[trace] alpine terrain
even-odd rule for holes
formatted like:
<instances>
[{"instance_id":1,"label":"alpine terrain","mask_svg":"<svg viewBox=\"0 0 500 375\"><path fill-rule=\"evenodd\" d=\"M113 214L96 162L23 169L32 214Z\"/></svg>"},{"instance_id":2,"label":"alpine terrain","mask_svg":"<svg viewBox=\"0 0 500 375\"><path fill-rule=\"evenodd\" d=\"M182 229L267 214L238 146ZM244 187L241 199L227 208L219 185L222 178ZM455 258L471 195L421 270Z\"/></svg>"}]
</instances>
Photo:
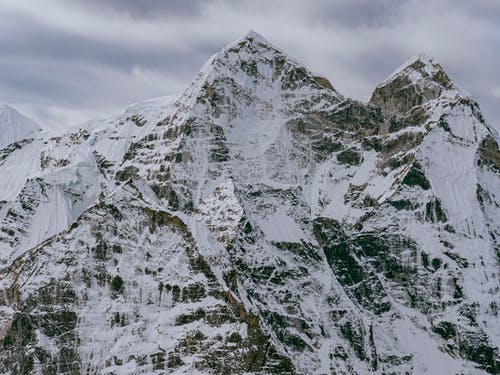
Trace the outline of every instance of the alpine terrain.
<instances>
[{"instance_id":1,"label":"alpine terrain","mask_svg":"<svg viewBox=\"0 0 500 375\"><path fill-rule=\"evenodd\" d=\"M478 104L454 84L436 61L427 57L412 58L374 89L369 104L343 97L327 79L314 73L252 31L213 56L181 95L150 100L129 106L124 112L104 120L94 120L62 132L45 130L7 105L0 108L0 374L496 374L500 373L500 137L482 116Z\"/></svg>"}]
</instances>

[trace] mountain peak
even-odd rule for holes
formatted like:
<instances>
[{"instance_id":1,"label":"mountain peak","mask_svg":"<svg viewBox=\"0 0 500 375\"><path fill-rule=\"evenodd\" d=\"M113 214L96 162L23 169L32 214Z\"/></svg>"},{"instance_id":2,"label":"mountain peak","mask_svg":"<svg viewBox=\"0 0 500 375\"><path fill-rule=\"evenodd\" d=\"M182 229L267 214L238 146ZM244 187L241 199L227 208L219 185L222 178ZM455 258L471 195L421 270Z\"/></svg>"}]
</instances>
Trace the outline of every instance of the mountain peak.
<instances>
[{"instance_id":1,"label":"mountain peak","mask_svg":"<svg viewBox=\"0 0 500 375\"><path fill-rule=\"evenodd\" d=\"M22 114L10 105L4 104L0 104L0 149L12 143L19 141L40 130L39 126L36 122Z\"/></svg>"},{"instance_id":2,"label":"mountain peak","mask_svg":"<svg viewBox=\"0 0 500 375\"><path fill-rule=\"evenodd\" d=\"M187 92L188 96L199 95L200 88L211 86L216 82L231 81L242 87L250 88L268 86L272 95L276 95L276 89L298 91L305 88L304 93L310 89L322 91L327 88L335 98L341 97L326 78L315 75L300 62L290 56L279 48L275 46L262 36L253 30L250 30L240 38L230 43L215 55L204 65ZM202 97L206 94L205 90L201 92ZM214 92L212 87L210 93Z\"/></svg>"},{"instance_id":3,"label":"mountain peak","mask_svg":"<svg viewBox=\"0 0 500 375\"><path fill-rule=\"evenodd\" d=\"M269 43L263 36L256 32L250 29L241 39L246 39L246 40L258 42L258 43L269 44Z\"/></svg>"},{"instance_id":4,"label":"mountain peak","mask_svg":"<svg viewBox=\"0 0 500 375\"><path fill-rule=\"evenodd\" d=\"M423 53L408 60L393 72L387 79L377 86L372 95L370 102L382 108L388 113L402 116L415 107L437 98L441 95L443 91L456 90L456 88L446 73L443 67L433 58Z\"/></svg>"},{"instance_id":5,"label":"mountain peak","mask_svg":"<svg viewBox=\"0 0 500 375\"><path fill-rule=\"evenodd\" d=\"M250 29L248 32L238 39L230 43L217 54L218 58L223 58L223 56L227 56L228 53L243 51L248 52L252 54L269 52L276 53L280 53L284 54L280 49L276 47L261 35L256 32Z\"/></svg>"},{"instance_id":6,"label":"mountain peak","mask_svg":"<svg viewBox=\"0 0 500 375\"><path fill-rule=\"evenodd\" d=\"M414 83L430 82L441 85L442 87L448 89L454 86L442 66L431 56L424 54L420 54L413 57L403 64L390 75L381 85L389 83L400 77L407 77Z\"/></svg>"}]
</instances>

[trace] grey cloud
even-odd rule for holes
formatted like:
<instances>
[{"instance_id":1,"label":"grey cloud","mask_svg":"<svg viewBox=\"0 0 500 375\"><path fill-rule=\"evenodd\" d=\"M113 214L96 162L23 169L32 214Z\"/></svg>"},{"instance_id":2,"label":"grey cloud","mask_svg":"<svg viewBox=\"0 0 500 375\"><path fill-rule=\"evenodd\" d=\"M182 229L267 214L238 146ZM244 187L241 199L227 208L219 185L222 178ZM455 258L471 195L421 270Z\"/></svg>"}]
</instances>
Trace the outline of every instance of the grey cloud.
<instances>
[{"instance_id":1,"label":"grey cloud","mask_svg":"<svg viewBox=\"0 0 500 375\"><path fill-rule=\"evenodd\" d=\"M144 44L127 45L126 43L119 44L104 40L97 40L61 32L41 24L33 23L28 26L14 18L9 25L0 26L0 50L3 56L9 56L26 59L24 60L47 58L53 61L58 60L62 63L69 63L73 61L88 63L96 63L120 69L127 70L134 66L141 66L153 69L160 69L175 74L190 73L202 64L206 58L213 50L214 46L194 45L189 49L172 46L167 46L163 48L154 48L150 45Z\"/></svg>"},{"instance_id":2,"label":"grey cloud","mask_svg":"<svg viewBox=\"0 0 500 375\"><path fill-rule=\"evenodd\" d=\"M327 24L336 24L351 28L364 26L369 27L379 27L383 25L391 24L397 21L397 15L399 10L407 0L382 0L378 1L368 0L359 0L354 2L347 0L342 0L338 1L322 1L321 7L311 9L311 21L319 21Z\"/></svg>"},{"instance_id":3,"label":"grey cloud","mask_svg":"<svg viewBox=\"0 0 500 375\"><path fill-rule=\"evenodd\" d=\"M82 6L100 10L105 8L119 12L129 13L132 17L146 19L168 17L177 17L199 15L203 7L209 0L190 0L186 1L168 0L108 0L104 1L100 0L72 0Z\"/></svg>"}]
</instances>

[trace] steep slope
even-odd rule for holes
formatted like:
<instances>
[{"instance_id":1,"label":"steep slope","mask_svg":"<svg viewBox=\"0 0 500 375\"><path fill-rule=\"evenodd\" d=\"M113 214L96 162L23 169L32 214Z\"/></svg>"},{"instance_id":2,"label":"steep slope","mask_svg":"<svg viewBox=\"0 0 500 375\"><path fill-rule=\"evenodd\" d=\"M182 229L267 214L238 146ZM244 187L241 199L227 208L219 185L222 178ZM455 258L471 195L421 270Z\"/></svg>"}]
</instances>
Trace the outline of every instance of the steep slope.
<instances>
[{"instance_id":1,"label":"steep slope","mask_svg":"<svg viewBox=\"0 0 500 375\"><path fill-rule=\"evenodd\" d=\"M500 165L499 136L484 120L476 103L453 84L440 65L426 56L409 60L376 88L368 105L342 97L326 79L317 76L252 31L212 57L181 96L131 105L122 115L52 138L42 137L6 154L1 168L18 160L40 159L45 142L52 142L44 169L41 165L22 178L12 173L8 201L3 204L21 215L9 215L4 228L24 235L25 247L4 241L4 268L0 276L0 335L3 341L1 373L217 373L346 374L387 373L471 374L497 373L500 324L498 319L499 281ZM72 214L43 235L36 235L37 219L58 207L63 196L75 203ZM59 165L64 154L69 162Z\"/></svg>"},{"instance_id":2,"label":"steep slope","mask_svg":"<svg viewBox=\"0 0 500 375\"><path fill-rule=\"evenodd\" d=\"M120 165L132 142L150 127L155 126L157 119L167 114L175 97L166 97L133 105L126 109L124 113L102 120L94 120L63 133L39 132L31 138L12 143L0 150L0 173L2 177L0 184L0 254L1 264L5 266L25 251L66 228L106 189L115 189L114 184L107 182Z\"/></svg>"},{"instance_id":3,"label":"steep slope","mask_svg":"<svg viewBox=\"0 0 500 375\"><path fill-rule=\"evenodd\" d=\"M0 149L13 143L35 136L40 130L40 128L38 124L29 118L21 114L12 107L4 104L0 106Z\"/></svg>"},{"instance_id":4,"label":"steep slope","mask_svg":"<svg viewBox=\"0 0 500 375\"><path fill-rule=\"evenodd\" d=\"M365 222L363 231L371 231L376 237L388 233L409 237L415 241L415 247L395 256L403 257L397 273L385 271L385 283L396 304L412 307L414 311L405 311L406 316L418 326L424 327L441 337L448 352L479 363L490 372L499 371L495 353L498 349L499 325L497 317L498 285L498 230L494 230L500 223L498 193L498 135L485 121L480 113L477 103L460 92L450 81L440 66L432 60L416 59L400 70L375 90L371 102L378 102L385 110L399 118L407 119L423 108L427 114L425 137L415 150L411 166L393 195ZM401 98L401 103L384 100L384 93ZM484 152L485 144L489 145L489 157ZM382 242L382 249L394 250ZM400 89L401 82L405 82L405 89ZM397 274L404 270L403 279ZM375 247L379 255L385 253ZM391 109L399 106L399 110L395 112ZM482 184L490 186L483 190ZM405 103L414 103L413 108ZM410 337L418 336L414 332Z\"/></svg>"},{"instance_id":5,"label":"steep slope","mask_svg":"<svg viewBox=\"0 0 500 375\"><path fill-rule=\"evenodd\" d=\"M221 289L209 267L197 250L197 246L184 223L178 218L160 209L154 193L143 183L125 184L108 198L102 198L88 210L67 230L28 252L13 263L12 270L3 273L3 287L7 292L1 298L17 310L4 341L1 370L13 373L45 372L62 373L144 373L163 372L167 368L176 368L181 372L192 371L193 367L210 367L218 373L229 373L232 367L247 364L248 371L264 369L272 373L276 369L291 369L290 361L276 353L268 338L260 330L257 319L234 300L230 293ZM265 354L267 361L264 365L262 358ZM4 310L8 315L13 310Z\"/></svg>"}]
</instances>

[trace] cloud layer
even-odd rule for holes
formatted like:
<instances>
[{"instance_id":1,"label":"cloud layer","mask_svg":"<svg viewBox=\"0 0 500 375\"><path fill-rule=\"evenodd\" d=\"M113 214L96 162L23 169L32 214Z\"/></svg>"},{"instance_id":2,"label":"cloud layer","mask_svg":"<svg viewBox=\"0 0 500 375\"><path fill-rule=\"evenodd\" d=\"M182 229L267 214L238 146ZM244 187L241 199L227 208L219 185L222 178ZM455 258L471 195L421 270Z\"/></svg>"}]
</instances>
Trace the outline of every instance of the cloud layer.
<instances>
[{"instance_id":1,"label":"cloud layer","mask_svg":"<svg viewBox=\"0 0 500 375\"><path fill-rule=\"evenodd\" d=\"M1 0L0 6L0 102L9 103L48 126L61 127L119 110L129 103L152 97L181 92L208 58L226 44L253 29L315 71L328 77L337 89L345 95L366 101L375 86L407 59L421 52L428 53L440 61L454 81L477 98L487 118L496 128L500 128L500 22L500 3L495 0L357 0L276 1L252 0L199 0L189 1L141 0L63 0Z\"/></svg>"}]
</instances>

